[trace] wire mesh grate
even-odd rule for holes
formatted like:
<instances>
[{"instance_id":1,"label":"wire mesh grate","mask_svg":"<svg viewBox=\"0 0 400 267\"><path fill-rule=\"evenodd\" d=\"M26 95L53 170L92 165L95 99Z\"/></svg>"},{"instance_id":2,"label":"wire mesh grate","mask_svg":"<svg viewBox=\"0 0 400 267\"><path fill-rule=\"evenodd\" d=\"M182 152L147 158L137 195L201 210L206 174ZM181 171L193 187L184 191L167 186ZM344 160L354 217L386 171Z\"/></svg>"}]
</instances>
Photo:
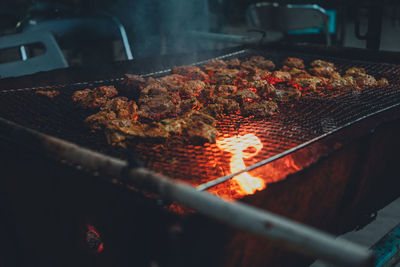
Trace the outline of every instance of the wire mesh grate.
<instances>
[{"instance_id":1,"label":"wire mesh grate","mask_svg":"<svg viewBox=\"0 0 400 267\"><path fill-rule=\"evenodd\" d=\"M379 78L383 76L387 77L390 85L384 88L365 88L358 92L350 91L324 90L321 94L306 93L298 100L279 103L279 112L268 118L263 119L247 118L237 115L228 115L218 122L217 128L219 132L217 140L234 136L253 134L260 139L263 147L257 154L244 160L247 167L305 143L320 136L324 135L364 117L400 103L400 66L391 64L373 63L297 53L293 53L289 51L267 51L251 49L240 51L226 58L233 57L245 58L255 55L261 55L278 63L288 56L302 57L306 64L315 59L323 59L334 63L342 74L349 67L357 66L366 68L367 73ZM57 87L61 91L60 95L52 99L35 94L35 90L4 90L0 92L0 113L2 117L25 127L34 129L39 131L118 158L128 159L131 152L142 161L146 167L175 179L183 180L194 185L198 185L225 175L229 174L229 162L232 156L227 152L222 150L215 144L205 144L201 146L196 146L188 144L176 144L172 145L141 143L130 150L121 149L108 145L102 133L91 134L82 121L90 114L77 109L72 102L71 97L74 91L96 85L88 83L88 85L74 84ZM117 80L103 83L118 85Z\"/></svg>"}]
</instances>

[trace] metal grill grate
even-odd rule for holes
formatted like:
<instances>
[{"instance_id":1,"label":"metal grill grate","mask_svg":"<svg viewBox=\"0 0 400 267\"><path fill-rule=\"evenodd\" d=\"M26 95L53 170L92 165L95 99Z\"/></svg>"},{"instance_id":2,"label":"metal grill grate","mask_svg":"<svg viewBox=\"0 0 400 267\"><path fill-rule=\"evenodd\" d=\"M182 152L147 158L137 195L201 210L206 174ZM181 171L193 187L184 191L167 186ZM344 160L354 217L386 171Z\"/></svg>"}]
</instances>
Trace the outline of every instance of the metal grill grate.
<instances>
[{"instance_id":1,"label":"metal grill grate","mask_svg":"<svg viewBox=\"0 0 400 267\"><path fill-rule=\"evenodd\" d=\"M364 67L367 73L379 78L383 75L388 76L390 85L385 88L366 88L359 92L341 92L327 89L321 94L309 93L304 94L300 100L296 101L280 103L280 111L269 118L263 119L246 118L236 115L228 115L218 123L219 138L230 137L237 135L254 134L261 140L264 148L255 156L245 160L246 167L261 162L265 162L272 157L337 130L360 119L380 111L400 104L400 80L395 78L399 76L400 66L396 65L365 62L286 52L253 50L243 50L225 57L235 57L244 58L254 55L262 55L278 63L288 56L294 56L302 58L307 63L315 59L321 59L334 62L341 72L350 67L357 66ZM72 93L76 90L80 90L94 85L74 84L59 87L61 94L53 99L49 99L35 94L34 89L12 90L0 92L0 113L2 117L23 126L43 132L118 158L127 159L131 152L107 145L103 134L90 134L82 121L89 115L75 108L71 100ZM134 154L143 161L146 167L176 179L183 180L194 185L198 185L225 175L229 174L229 162L231 155L227 152L221 151L216 144L206 144L202 146L184 145L167 146L163 145L151 146L145 143L141 143L135 149ZM117 84L118 80L101 83L104 84Z\"/></svg>"}]
</instances>

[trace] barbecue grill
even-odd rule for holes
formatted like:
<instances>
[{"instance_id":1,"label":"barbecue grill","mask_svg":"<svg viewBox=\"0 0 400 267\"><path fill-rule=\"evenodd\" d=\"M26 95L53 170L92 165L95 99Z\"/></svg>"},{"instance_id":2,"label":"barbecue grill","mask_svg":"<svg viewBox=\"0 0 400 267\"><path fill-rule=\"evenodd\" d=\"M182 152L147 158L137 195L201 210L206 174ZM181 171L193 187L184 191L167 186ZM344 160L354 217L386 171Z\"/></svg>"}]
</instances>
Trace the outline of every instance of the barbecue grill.
<instances>
[{"instance_id":1,"label":"barbecue grill","mask_svg":"<svg viewBox=\"0 0 400 267\"><path fill-rule=\"evenodd\" d=\"M247 46L186 56L170 56L120 64L111 72L87 73L72 69L0 81L0 93L1 135L4 140L15 142L24 149L33 149L33 153L50 155L56 160L50 164L62 169L60 162L72 166L74 175L106 178L106 182L93 178L83 187L90 191L91 185L107 200L111 191L116 190L123 195L136 195L138 191L146 192L145 196L134 200L142 204L135 206L137 214L153 214L148 218L165 221L164 227L151 222L146 226L147 219L124 218L144 228L145 233L151 233L148 240L135 230L136 239L157 255L156 260L185 265L258 266L265 263L284 265L310 261L299 256L287 257L287 252L261 237L263 230L251 229L254 222L232 222L234 226L248 227L252 234L226 226L176 204L175 199L208 215L219 210L219 202L215 202L216 210L204 211L211 206L190 202L192 192L207 204L217 199L234 199L334 233L340 233L359 224L360 213L375 210L398 194L392 179L396 165L396 152L400 145L395 135L400 130L396 123L399 115L400 96L398 75L400 68L397 54L354 49L323 48L306 45L270 45L263 46ZM300 57L307 63L315 59L323 59L334 63L341 72L352 66L364 67L368 73L376 77L387 77L390 86L383 88L365 88L359 92L327 89L319 93L303 90L301 100L281 102L279 112L267 119L245 118L239 115L227 115L216 126L224 146L216 144L195 145L181 144L155 146L143 142L127 149L108 146L102 134L90 134L82 122L88 114L75 108L71 100L73 91L104 85L118 85L125 72L157 77L170 73L170 67L183 64L202 64L210 58L229 59L235 57L243 59L254 55L261 55L278 63L288 56ZM266 183L268 188L246 196L239 192L234 178L245 172L254 177L261 177ZM356 264L358 259L369 260L368 256L350 247L341 264L349 264L352 254ZM233 171L229 164L236 150L241 154L244 169ZM309 251L309 245L304 242L305 252L318 256L335 255L337 246L332 243L332 251L322 252L326 244L321 240L323 249L313 253ZM51 100L35 93L36 89L47 90L60 90L60 95ZM99 231L112 235L108 219L102 218L97 223ZM147 254L139 254L134 259L145 264L155 256ZM255 218L259 209L247 213L247 206L240 209L247 218ZM219 197L209 199L198 191L208 191ZM250 145L238 148L238 143L249 140L257 139ZM78 197L86 200L99 194L85 191L86 195ZM383 198L380 189L386 185L391 188ZM96 212L84 210L79 213L95 214L102 212L97 208ZM134 239L124 248L139 246ZM155 249L147 244L160 241ZM18 151L4 149L10 153L19 155ZM128 207L125 202L117 213ZM276 223L264 227L274 229ZM383 173L386 179L377 180ZM181 182L190 185L181 187ZM367 199L375 196L374 202ZM93 257L102 257L100 252ZM328 260L336 256L327 256Z\"/></svg>"}]
</instances>

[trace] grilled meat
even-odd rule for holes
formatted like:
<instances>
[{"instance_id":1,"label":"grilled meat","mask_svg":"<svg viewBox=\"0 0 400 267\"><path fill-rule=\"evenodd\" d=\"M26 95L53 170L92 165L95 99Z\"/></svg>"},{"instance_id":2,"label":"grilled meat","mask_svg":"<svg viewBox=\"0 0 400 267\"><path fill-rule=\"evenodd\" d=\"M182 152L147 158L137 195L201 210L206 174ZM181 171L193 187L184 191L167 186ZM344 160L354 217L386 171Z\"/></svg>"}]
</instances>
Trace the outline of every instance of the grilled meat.
<instances>
[{"instance_id":1,"label":"grilled meat","mask_svg":"<svg viewBox=\"0 0 400 267\"><path fill-rule=\"evenodd\" d=\"M271 70L275 69L275 64L270 60L266 60L264 57L260 56L254 56L249 59L248 60L241 63L241 67L242 67L245 69L251 69L255 68Z\"/></svg>"},{"instance_id":2,"label":"grilled meat","mask_svg":"<svg viewBox=\"0 0 400 267\"><path fill-rule=\"evenodd\" d=\"M263 98L275 98L276 96L276 91L275 86L265 80L258 80L249 83L249 87L257 89L256 90L258 95Z\"/></svg>"},{"instance_id":3,"label":"grilled meat","mask_svg":"<svg viewBox=\"0 0 400 267\"><path fill-rule=\"evenodd\" d=\"M85 123L89 128L91 132L95 132L104 129L104 126L110 121L115 120L117 119L117 115L112 111L101 111L97 113L89 116L84 120Z\"/></svg>"},{"instance_id":4,"label":"grilled meat","mask_svg":"<svg viewBox=\"0 0 400 267\"><path fill-rule=\"evenodd\" d=\"M281 101L287 101L291 99L297 99L301 97L301 93L299 89L296 88L291 86L287 86L282 84L277 84L275 85L276 91L277 99Z\"/></svg>"},{"instance_id":5,"label":"grilled meat","mask_svg":"<svg viewBox=\"0 0 400 267\"><path fill-rule=\"evenodd\" d=\"M247 102L252 102L259 99L260 97L255 93L251 90L246 88L247 89L243 89L239 90L233 94L232 95L231 97L241 105Z\"/></svg>"},{"instance_id":6,"label":"grilled meat","mask_svg":"<svg viewBox=\"0 0 400 267\"><path fill-rule=\"evenodd\" d=\"M195 80L206 80L209 78L207 74L200 69L199 67L193 66L180 66L178 67L174 67L173 66L172 71L174 74L178 74L184 76L188 79Z\"/></svg>"},{"instance_id":7,"label":"grilled meat","mask_svg":"<svg viewBox=\"0 0 400 267\"><path fill-rule=\"evenodd\" d=\"M45 96L49 98L53 98L59 95L60 93L60 91L58 90L36 90L35 93L39 95Z\"/></svg>"},{"instance_id":8,"label":"grilled meat","mask_svg":"<svg viewBox=\"0 0 400 267\"><path fill-rule=\"evenodd\" d=\"M114 112L119 119L130 119L134 120L138 117L137 110L138 108L136 103L133 101L125 97L117 97L110 100L109 100L102 106L100 108L101 111L106 111L106 112L110 111Z\"/></svg>"},{"instance_id":9,"label":"grilled meat","mask_svg":"<svg viewBox=\"0 0 400 267\"><path fill-rule=\"evenodd\" d=\"M304 69L305 67L303 60L299 58L293 57L289 57L285 59L282 64L283 65L290 67L293 67L299 69Z\"/></svg>"},{"instance_id":10,"label":"grilled meat","mask_svg":"<svg viewBox=\"0 0 400 267\"><path fill-rule=\"evenodd\" d=\"M310 69L309 70L310 73L318 77L333 78L340 78L340 74L336 71L334 70L336 69L329 66L324 66L326 67L314 67Z\"/></svg>"},{"instance_id":11,"label":"grilled meat","mask_svg":"<svg viewBox=\"0 0 400 267\"><path fill-rule=\"evenodd\" d=\"M278 106L276 102L267 100L260 100L262 101L252 102L246 103L243 105L241 110L243 115L248 116L253 116L257 117L264 118L271 115L277 111L278 110Z\"/></svg>"},{"instance_id":12,"label":"grilled meat","mask_svg":"<svg viewBox=\"0 0 400 267\"><path fill-rule=\"evenodd\" d=\"M74 92L72 99L78 106L85 109L89 109L98 108L105 104L108 100L118 94L118 92L115 88L114 86L101 86L92 90L90 89L85 89L81 91L78 91Z\"/></svg>"},{"instance_id":13,"label":"grilled meat","mask_svg":"<svg viewBox=\"0 0 400 267\"><path fill-rule=\"evenodd\" d=\"M179 94L182 99L191 98L195 96L199 96L201 92L206 86L206 85L203 81L197 80L190 80L192 81L188 81L183 84L180 89Z\"/></svg>"},{"instance_id":14,"label":"grilled meat","mask_svg":"<svg viewBox=\"0 0 400 267\"><path fill-rule=\"evenodd\" d=\"M346 76L338 78L334 78L330 80L329 81L328 83L330 87L337 89L349 90L353 89L355 90L359 90L359 88L356 81L352 76L346 75Z\"/></svg>"},{"instance_id":15,"label":"grilled meat","mask_svg":"<svg viewBox=\"0 0 400 267\"><path fill-rule=\"evenodd\" d=\"M294 80L299 86L303 88L307 88L312 90L315 91L317 90L317 86L321 84L324 80L321 78L311 76L313 77L301 78L295 78Z\"/></svg>"},{"instance_id":16,"label":"grilled meat","mask_svg":"<svg viewBox=\"0 0 400 267\"><path fill-rule=\"evenodd\" d=\"M160 94L162 95L146 96L140 97L138 101L139 106L139 110L138 114L140 118L152 121L154 120L158 121L158 120L170 117L176 117L180 111L179 108L179 102L174 102L175 99L169 94Z\"/></svg>"},{"instance_id":17,"label":"grilled meat","mask_svg":"<svg viewBox=\"0 0 400 267\"><path fill-rule=\"evenodd\" d=\"M336 70L336 68L334 64L333 63L322 60L315 60L310 63L310 65L313 67L323 67L330 68Z\"/></svg>"},{"instance_id":18,"label":"grilled meat","mask_svg":"<svg viewBox=\"0 0 400 267\"><path fill-rule=\"evenodd\" d=\"M228 85L225 84L217 86L216 87L214 91L214 95L217 96L229 96L236 92L237 90L237 86L233 85Z\"/></svg>"},{"instance_id":19,"label":"grilled meat","mask_svg":"<svg viewBox=\"0 0 400 267\"><path fill-rule=\"evenodd\" d=\"M292 78L290 73L289 72L281 71L274 71L272 75L272 77L273 77L281 81L286 82L291 80L291 78Z\"/></svg>"},{"instance_id":20,"label":"grilled meat","mask_svg":"<svg viewBox=\"0 0 400 267\"><path fill-rule=\"evenodd\" d=\"M239 68L241 64L240 60L236 58L234 58L232 59L227 61L228 67L231 68Z\"/></svg>"}]
</instances>

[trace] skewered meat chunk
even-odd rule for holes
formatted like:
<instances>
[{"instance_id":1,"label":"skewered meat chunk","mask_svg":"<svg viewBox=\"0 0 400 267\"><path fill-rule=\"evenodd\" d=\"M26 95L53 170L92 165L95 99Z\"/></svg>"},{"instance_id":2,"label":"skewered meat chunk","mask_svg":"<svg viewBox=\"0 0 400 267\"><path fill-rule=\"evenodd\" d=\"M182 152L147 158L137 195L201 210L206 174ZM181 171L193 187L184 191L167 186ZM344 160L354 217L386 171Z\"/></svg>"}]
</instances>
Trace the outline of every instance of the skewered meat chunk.
<instances>
[{"instance_id":1,"label":"skewered meat chunk","mask_svg":"<svg viewBox=\"0 0 400 267\"><path fill-rule=\"evenodd\" d=\"M91 132L95 132L104 129L105 126L109 121L117 119L117 115L112 111L101 111L97 113L89 116L84 120L85 124L88 126Z\"/></svg>"},{"instance_id":2,"label":"skewered meat chunk","mask_svg":"<svg viewBox=\"0 0 400 267\"><path fill-rule=\"evenodd\" d=\"M333 63L322 60L315 60L310 63L310 65L313 67L323 67L330 68L336 70L336 68L334 64Z\"/></svg>"},{"instance_id":3,"label":"skewered meat chunk","mask_svg":"<svg viewBox=\"0 0 400 267\"><path fill-rule=\"evenodd\" d=\"M209 78L207 74L202 71L199 67L193 66L180 66L178 67L174 67L172 68L172 72L175 74L179 74L186 77L186 78L194 80L206 80Z\"/></svg>"},{"instance_id":4,"label":"skewered meat chunk","mask_svg":"<svg viewBox=\"0 0 400 267\"><path fill-rule=\"evenodd\" d=\"M291 74L289 72L281 71L274 71L272 75L272 77L274 77L279 80L285 82L290 81L291 79Z\"/></svg>"},{"instance_id":5,"label":"skewered meat chunk","mask_svg":"<svg viewBox=\"0 0 400 267\"><path fill-rule=\"evenodd\" d=\"M60 93L60 91L58 90L36 90L35 93L39 95L45 96L49 98L53 98L59 95Z\"/></svg>"},{"instance_id":6,"label":"skewered meat chunk","mask_svg":"<svg viewBox=\"0 0 400 267\"><path fill-rule=\"evenodd\" d=\"M151 120L158 120L163 119L169 117L176 117L179 112L179 108L178 103L174 103L174 98L168 94L163 94L165 95L145 96L140 98L138 102L139 106L139 111L138 113L140 118Z\"/></svg>"},{"instance_id":7,"label":"skewered meat chunk","mask_svg":"<svg viewBox=\"0 0 400 267\"><path fill-rule=\"evenodd\" d=\"M262 118L265 117L269 116L276 112L278 108L278 106L275 101L262 100L257 102L247 103L242 106L242 114L248 116L253 116Z\"/></svg>"},{"instance_id":8,"label":"skewered meat chunk","mask_svg":"<svg viewBox=\"0 0 400 267\"><path fill-rule=\"evenodd\" d=\"M303 60L299 58L293 57L289 57L285 59L282 64L289 67L292 67L300 69L304 69L305 67Z\"/></svg>"},{"instance_id":9,"label":"skewered meat chunk","mask_svg":"<svg viewBox=\"0 0 400 267\"><path fill-rule=\"evenodd\" d=\"M125 119L119 119L113 120L107 122L105 126L105 133L108 143L112 145L126 147L126 141L136 139L151 139L164 140L169 137L169 134L161 123L152 122L147 124L136 121Z\"/></svg>"},{"instance_id":10,"label":"skewered meat chunk","mask_svg":"<svg viewBox=\"0 0 400 267\"><path fill-rule=\"evenodd\" d=\"M86 89L79 91L74 92L72 99L79 107L87 109L97 108L101 106L107 102L107 100L113 97L118 94L118 93L114 86L101 86L92 90L90 89Z\"/></svg>"},{"instance_id":11,"label":"skewered meat chunk","mask_svg":"<svg viewBox=\"0 0 400 267\"><path fill-rule=\"evenodd\" d=\"M314 91L318 90L317 89L317 86L321 84L323 81L323 79L316 77L312 77L308 78L295 78L294 80L300 87L304 88L308 88Z\"/></svg>"}]
</instances>

